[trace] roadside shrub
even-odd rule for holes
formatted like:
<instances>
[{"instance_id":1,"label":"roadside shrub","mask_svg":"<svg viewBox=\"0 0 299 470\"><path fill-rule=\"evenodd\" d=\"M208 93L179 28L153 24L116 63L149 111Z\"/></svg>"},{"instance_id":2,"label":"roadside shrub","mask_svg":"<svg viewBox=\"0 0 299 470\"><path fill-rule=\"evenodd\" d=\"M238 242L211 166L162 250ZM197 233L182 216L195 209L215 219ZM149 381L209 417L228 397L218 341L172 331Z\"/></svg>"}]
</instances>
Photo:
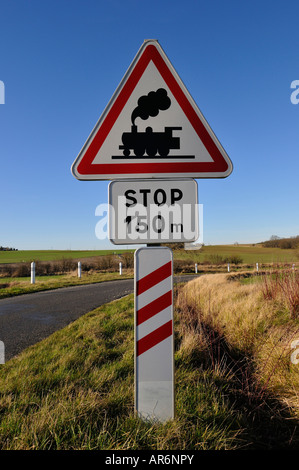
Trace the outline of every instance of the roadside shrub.
<instances>
[{"instance_id":1,"label":"roadside shrub","mask_svg":"<svg viewBox=\"0 0 299 470\"><path fill-rule=\"evenodd\" d=\"M175 274L182 273L194 273L195 268L195 264L193 262L184 260L174 260L173 265L173 271Z\"/></svg>"},{"instance_id":2,"label":"roadside shrub","mask_svg":"<svg viewBox=\"0 0 299 470\"><path fill-rule=\"evenodd\" d=\"M0 276L3 277L11 277L13 272L13 267L10 265L0 265Z\"/></svg>"},{"instance_id":3,"label":"roadside shrub","mask_svg":"<svg viewBox=\"0 0 299 470\"><path fill-rule=\"evenodd\" d=\"M43 263L42 268L43 273L44 275L48 275L52 274L52 268L51 263Z\"/></svg>"},{"instance_id":4,"label":"roadside shrub","mask_svg":"<svg viewBox=\"0 0 299 470\"><path fill-rule=\"evenodd\" d=\"M61 261L60 259L61 272L69 272L77 268L77 262L72 259L61 258L63 259Z\"/></svg>"},{"instance_id":5,"label":"roadside shrub","mask_svg":"<svg viewBox=\"0 0 299 470\"><path fill-rule=\"evenodd\" d=\"M243 263L243 259L239 256L237 255L233 255L226 257L221 256L223 255L215 254L210 254L208 258L204 260L205 261L201 264L221 265L228 263L238 265Z\"/></svg>"},{"instance_id":6,"label":"roadside shrub","mask_svg":"<svg viewBox=\"0 0 299 470\"><path fill-rule=\"evenodd\" d=\"M12 273L12 277L25 277L30 276L31 272L31 269L30 264L24 263L20 263L22 264L17 265L13 271Z\"/></svg>"},{"instance_id":7,"label":"roadside shrub","mask_svg":"<svg viewBox=\"0 0 299 470\"><path fill-rule=\"evenodd\" d=\"M224 258L221 255L217 254L211 254L208 259L211 264L218 265L224 264L226 262Z\"/></svg>"},{"instance_id":8,"label":"roadside shrub","mask_svg":"<svg viewBox=\"0 0 299 470\"><path fill-rule=\"evenodd\" d=\"M123 253L121 257L121 262L123 263L123 267L126 268L133 268L134 266L134 254L132 253Z\"/></svg>"},{"instance_id":9,"label":"roadside shrub","mask_svg":"<svg viewBox=\"0 0 299 470\"><path fill-rule=\"evenodd\" d=\"M238 255L235 255L225 258L225 262L233 264L238 265L243 263L243 259L239 256Z\"/></svg>"},{"instance_id":10,"label":"roadside shrub","mask_svg":"<svg viewBox=\"0 0 299 470\"><path fill-rule=\"evenodd\" d=\"M118 263L113 255L107 255L105 256L99 256L96 260L94 266L94 268L100 271L105 271L113 269L117 270Z\"/></svg>"}]
</instances>

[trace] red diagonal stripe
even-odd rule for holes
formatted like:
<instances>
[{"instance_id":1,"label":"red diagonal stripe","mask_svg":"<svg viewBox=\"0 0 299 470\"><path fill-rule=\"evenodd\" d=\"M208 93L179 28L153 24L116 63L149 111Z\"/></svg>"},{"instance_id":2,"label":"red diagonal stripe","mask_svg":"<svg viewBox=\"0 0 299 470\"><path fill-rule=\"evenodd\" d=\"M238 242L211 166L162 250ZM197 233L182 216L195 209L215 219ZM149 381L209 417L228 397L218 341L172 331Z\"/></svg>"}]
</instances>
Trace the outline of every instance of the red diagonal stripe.
<instances>
[{"instance_id":1,"label":"red diagonal stripe","mask_svg":"<svg viewBox=\"0 0 299 470\"><path fill-rule=\"evenodd\" d=\"M138 341L137 342L137 356L141 355L142 354L156 345L168 337L172 335L172 320L171 320L166 323L160 327L144 337Z\"/></svg>"},{"instance_id":2,"label":"red diagonal stripe","mask_svg":"<svg viewBox=\"0 0 299 470\"><path fill-rule=\"evenodd\" d=\"M172 304L172 290L169 291L158 298L148 304L137 311L137 325L138 325L157 314Z\"/></svg>"},{"instance_id":3,"label":"red diagonal stripe","mask_svg":"<svg viewBox=\"0 0 299 470\"><path fill-rule=\"evenodd\" d=\"M160 282L171 275L172 273L172 263L170 260L169 262L152 272L137 281L136 288L136 295L139 295Z\"/></svg>"}]
</instances>

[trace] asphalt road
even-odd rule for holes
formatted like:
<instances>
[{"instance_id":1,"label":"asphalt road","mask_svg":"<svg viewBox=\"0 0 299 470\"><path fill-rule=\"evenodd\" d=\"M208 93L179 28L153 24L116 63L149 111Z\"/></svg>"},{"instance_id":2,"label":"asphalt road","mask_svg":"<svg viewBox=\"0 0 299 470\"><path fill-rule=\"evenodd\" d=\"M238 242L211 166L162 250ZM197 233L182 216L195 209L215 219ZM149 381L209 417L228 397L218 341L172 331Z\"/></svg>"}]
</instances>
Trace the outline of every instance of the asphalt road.
<instances>
[{"instance_id":1,"label":"asphalt road","mask_svg":"<svg viewBox=\"0 0 299 470\"><path fill-rule=\"evenodd\" d=\"M47 337L57 330L64 327L84 314L106 303L134 292L134 283L133 279L123 280L112 281L95 284L69 287L29 294L17 296L0 300L0 340L5 344L5 362L18 354L23 350ZM177 276L174 278L175 282L189 280L195 276Z\"/></svg>"}]
</instances>

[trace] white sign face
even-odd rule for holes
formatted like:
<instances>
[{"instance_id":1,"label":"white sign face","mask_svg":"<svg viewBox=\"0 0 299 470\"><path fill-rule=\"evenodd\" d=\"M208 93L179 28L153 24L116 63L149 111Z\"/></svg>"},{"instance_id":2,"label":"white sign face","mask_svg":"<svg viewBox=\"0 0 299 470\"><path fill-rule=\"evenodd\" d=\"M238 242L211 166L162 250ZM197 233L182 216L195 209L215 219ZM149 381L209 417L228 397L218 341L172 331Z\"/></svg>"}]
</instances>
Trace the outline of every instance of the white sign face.
<instances>
[{"instance_id":1,"label":"white sign face","mask_svg":"<svg viewBox=\"0 0 299 470\"><path fill-rule=\"evenodd\" d=\"M154 40L148 40L143 44L116 91L72 166L72 173L78 180L109 180L131 178L175 178L179 177L198 178L219 178L228 176L232 170L231 161L181 80L158 42Z\"/></svg>"},{"instance_id":2,"label":"white sign face","mask_svg":"<svg viewBox=\"0 0 299 470\"><path fill-rule=\"evenodd\" d=\"M159 247L148 247L136 249L135 256L135 408L139 415L145 419L152 418L165 421L174 417L174 345L173 322L173 265L172 252L169 248Z\"/></svg>"},{"instance_id":3,"label":"white sign face","mask_svg":"<svg viewBox=\"0 0 299 470\"><path fill-rule=\"evenodd\" d=\"M198 218L197 185L196 181L191 179L171 180L158 180L130 180L114 181L109 184L108 196L109 208L109 238L113 244L138 244L192 242L198 239Z\"/></svg>"}]
</instances>

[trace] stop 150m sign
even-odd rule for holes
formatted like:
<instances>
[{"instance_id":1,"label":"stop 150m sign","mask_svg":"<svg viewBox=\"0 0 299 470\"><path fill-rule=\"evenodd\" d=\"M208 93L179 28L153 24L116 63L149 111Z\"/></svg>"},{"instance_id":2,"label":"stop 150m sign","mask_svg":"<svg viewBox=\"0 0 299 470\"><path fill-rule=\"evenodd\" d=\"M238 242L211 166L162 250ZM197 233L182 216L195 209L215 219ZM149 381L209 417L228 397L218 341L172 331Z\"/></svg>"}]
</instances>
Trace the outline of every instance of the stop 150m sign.
<instances>
[{"instance_id":1,"label":"stop 150m sign","mask_svg":"<svg viewBox=\"0 0 299 470\"><path fill-rule=\"evenodd\" d=\"M198 217L197 184L193 179L168 180L158 179L150 180L130 180L114 181L109 184L108 196L109 204L109 239L115 244L138 244L184 242L191 242L198 239Z\"/></svg>"}]
</instances>

